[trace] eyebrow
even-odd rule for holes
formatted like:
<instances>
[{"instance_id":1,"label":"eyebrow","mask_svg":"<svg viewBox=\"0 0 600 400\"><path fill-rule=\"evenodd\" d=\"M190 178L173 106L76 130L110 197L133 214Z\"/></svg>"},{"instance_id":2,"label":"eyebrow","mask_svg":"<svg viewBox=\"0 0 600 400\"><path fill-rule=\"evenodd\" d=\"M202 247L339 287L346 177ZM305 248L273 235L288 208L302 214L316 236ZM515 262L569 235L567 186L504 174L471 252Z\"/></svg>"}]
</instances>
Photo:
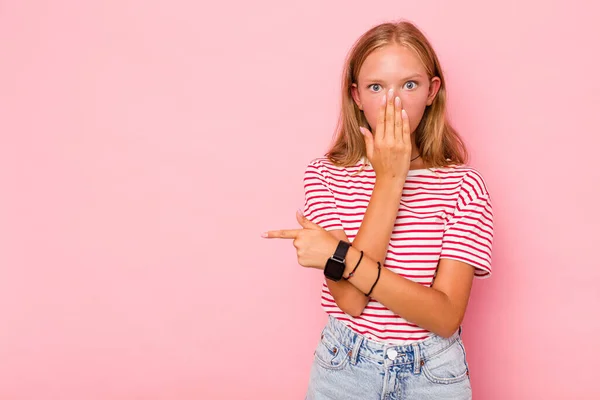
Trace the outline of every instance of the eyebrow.
<instances>
[{"instance_id":1,"label":"eyebrow","mask_svg":"<svg viewBox=\"0 0 600 400\"><path fill-rule=\"evenodd\" d=\"M418 73L417 74L413 74L403 78L402 80L407 80L417 78L425 78L422 74ZM367 77L363 80L371 82L376 81L383 81L383 79L379 79L374 77Z\"/></svg>"}]
</instances>

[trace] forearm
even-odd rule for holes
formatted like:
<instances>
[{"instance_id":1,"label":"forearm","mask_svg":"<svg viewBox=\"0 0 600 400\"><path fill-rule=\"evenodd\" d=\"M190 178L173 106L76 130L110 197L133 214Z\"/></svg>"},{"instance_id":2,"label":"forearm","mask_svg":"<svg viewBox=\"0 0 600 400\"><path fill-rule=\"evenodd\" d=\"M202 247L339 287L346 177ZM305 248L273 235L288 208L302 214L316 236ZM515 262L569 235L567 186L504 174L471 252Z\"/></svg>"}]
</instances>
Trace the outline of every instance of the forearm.
<instances>
[{"instance_id":1,"label":"forearm","mask_svg":"<svg viewBox=\"0 0 600 400\"><path fill-rule=\"evenodd\" d=\"M462 318L446 294L432 287L427 287L403 277L382 266L380 277L372 292L371 296L396 314L417 325L441 336L448 337L457 330ZM368 293L375 282L377 277L377 262L368 257L364 256L353 277L345 283L351 284L362 293ZM347 266L343 277L347 277L358 261L360 254L358 250L350 248L346 257Z\"/></svg>"},{"instance_id":2,"label":"forearm","mask_svg":"<svg viewBox=\"0 0 600 400\"><path fill-rule=\"evenodd\" d=\"M365 256L379 261L383 264L396 219L404 181L376 180L375 186L361 225L352 245L355 249L362 250ZM353 316L357 316L361 314L369 300L360 290L344 280L337 282L327 280L328 287L338 306L345 312ZM353 268L357 263L352 264L347 260L347 265Z\"/></svg>"},{"instance_id":3,"label":"forearm","mask_svg":"<svg viewBox=\"0 0 600 400\"><path fill-rule=\"evenodd\" d=\"M352 243L353 247L364 252L367 257L379 261L383 264L391 236L397 217L398 210L404 184L404 180L381 180L376 180L373 192L362 221L361 225L355 238Z\"/></svg>"}]
</instances>

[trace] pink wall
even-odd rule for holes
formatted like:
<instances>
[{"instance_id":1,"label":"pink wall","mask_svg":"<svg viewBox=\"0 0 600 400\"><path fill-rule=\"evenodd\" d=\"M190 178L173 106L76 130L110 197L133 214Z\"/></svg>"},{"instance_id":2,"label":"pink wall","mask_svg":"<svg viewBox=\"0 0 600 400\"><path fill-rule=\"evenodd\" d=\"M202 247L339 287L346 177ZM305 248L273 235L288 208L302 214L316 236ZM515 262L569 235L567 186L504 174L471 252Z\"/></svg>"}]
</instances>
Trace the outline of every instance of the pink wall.
<instances>
[{"instance_id":1,"label":"pink wall","mask_svg":"<svg viewBox=\"0 0 600 400\"><path fill-rule=\"evenodd\" d=\"M600 349L598 241L600 180L598 164L598 111L600 104L597 7L574 1L458 1L380 2L367 9L365 2L212 2L207 7L196 1L12 1L0 2L0 399L303 399L313 350L325 317L318 304L321 275L298 267L291 242L261 240L261 231L296 226L294 211L303 204L302 174L309 160L322 154L328 144L337 114L339 77L344 56L354 40L374 23L403 16L423 27L437 49L449 81L451 117L474 153L472 163L486 176L495 204L496 232L493 279L476 282L465 324L465 340L471 363L475 399L588 399L600 397L596 379Z\"/></svg>"}]
</instances>

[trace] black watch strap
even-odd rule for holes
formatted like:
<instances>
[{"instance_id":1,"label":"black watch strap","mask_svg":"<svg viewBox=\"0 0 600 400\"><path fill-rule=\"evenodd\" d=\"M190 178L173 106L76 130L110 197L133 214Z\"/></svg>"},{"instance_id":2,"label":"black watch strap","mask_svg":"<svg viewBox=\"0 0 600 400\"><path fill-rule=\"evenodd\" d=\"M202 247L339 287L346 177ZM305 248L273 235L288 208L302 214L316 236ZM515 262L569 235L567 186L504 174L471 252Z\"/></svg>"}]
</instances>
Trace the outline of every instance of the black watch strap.
<instances>
[{"instance_id":1,"label":"black watch strap","mask_svg":"<svg viewBox=\"0 0 600 400\"><path fill-rule=\"evenodd\" d=\"M341 240L340 240L334 254L332 258L340 262L344 262L348 251L351 244L345 241Z\"/></svg>"}]
</instances>

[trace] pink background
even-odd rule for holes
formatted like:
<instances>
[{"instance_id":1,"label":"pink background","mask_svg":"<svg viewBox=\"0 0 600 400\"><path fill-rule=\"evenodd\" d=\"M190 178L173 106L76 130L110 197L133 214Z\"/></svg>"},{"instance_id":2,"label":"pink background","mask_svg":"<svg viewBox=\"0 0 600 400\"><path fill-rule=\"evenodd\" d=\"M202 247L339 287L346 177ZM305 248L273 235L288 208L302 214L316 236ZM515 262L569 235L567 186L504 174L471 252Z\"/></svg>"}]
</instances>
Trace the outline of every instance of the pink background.
<instances>
[{"instance_id":1,"label":"pink background","mask_svg":"<svg viewBox=\"0 0 600 400\"><path fill-rule=\"evenodd\" d=\"M327 149L337 117L339 78L345 54L358 36L374 24L403 16L416 22L432 40L449 81L451 118L473 152L472 164L483 173L492 192L497 220L492 279L476 282L465 322L465 341L470 360L475 399L599 399L597 376L599 352L599 227L598 110L600 103L598 6L584 1L426 1L373 3L341 1L267 2L127 1L4 1L0 7L0 399L303 399L312 357L325 316L319 307L320 273L299 267L291 242L260 239L263 230L296 227L294 212L303 203L302 174L307 163Z\"/></svg>"}]
</instances>

